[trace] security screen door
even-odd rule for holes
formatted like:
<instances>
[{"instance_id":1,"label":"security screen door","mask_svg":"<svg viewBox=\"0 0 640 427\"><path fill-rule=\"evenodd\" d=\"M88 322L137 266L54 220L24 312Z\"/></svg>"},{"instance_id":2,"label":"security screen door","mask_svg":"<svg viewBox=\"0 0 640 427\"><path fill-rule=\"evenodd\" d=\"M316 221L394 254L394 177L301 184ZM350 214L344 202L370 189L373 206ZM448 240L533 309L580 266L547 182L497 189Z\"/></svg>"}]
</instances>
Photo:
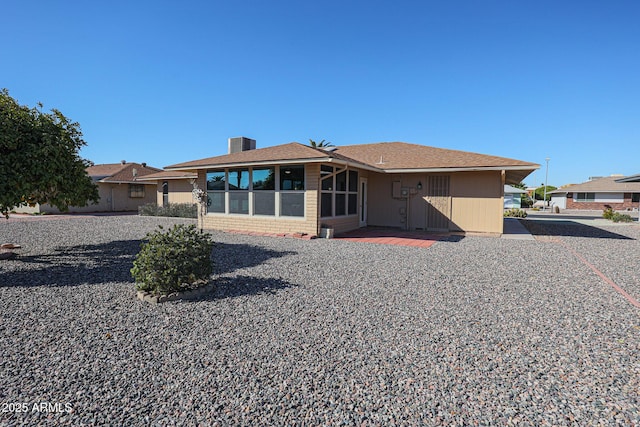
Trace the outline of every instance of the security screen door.
<instances>
[{"instance_id":1,"label":"security screen door","mask_svg":"<svg viewBox=\"0 0 640 427\"><path fill-rule=\"evenodd\" d=\"M428 176L427 193L426 199L428 203L427 210L427 220L426 229L432 231L449 231L451 209L450 186L450 177L445 175Z\"/></svg>"}]
</instances>

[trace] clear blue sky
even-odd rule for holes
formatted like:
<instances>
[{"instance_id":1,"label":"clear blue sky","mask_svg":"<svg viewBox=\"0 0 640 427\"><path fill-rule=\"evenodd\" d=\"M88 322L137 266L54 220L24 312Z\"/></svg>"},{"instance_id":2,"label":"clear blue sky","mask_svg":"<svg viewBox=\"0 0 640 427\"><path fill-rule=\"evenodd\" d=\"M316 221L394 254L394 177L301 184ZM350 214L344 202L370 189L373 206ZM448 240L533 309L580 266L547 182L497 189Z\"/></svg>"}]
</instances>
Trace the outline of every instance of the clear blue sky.
<instances>
[{"instance_id":1,"label":"clear blue sky","mask_svg":"<svg viewBox=\"0 0 640 427\"><path fill-rule=\"evenodd\" d=\"M227 153L227 137L242 135L256 139L258 147L325 139L339 145L387 141L402 141L514 158L543 164L540 171L526 179L527 185L544 182L545 157L549 156L549 185L583 182L590 176L640 173L640 1L485 0L453 1L302 1L255 0L235 1L70 1L5 1L1 7L0 82L20 103L33 106L39 101L80 123L88 145L80 154L98 164L128 160L160 166Z\"/></svg>"}]
</instances>

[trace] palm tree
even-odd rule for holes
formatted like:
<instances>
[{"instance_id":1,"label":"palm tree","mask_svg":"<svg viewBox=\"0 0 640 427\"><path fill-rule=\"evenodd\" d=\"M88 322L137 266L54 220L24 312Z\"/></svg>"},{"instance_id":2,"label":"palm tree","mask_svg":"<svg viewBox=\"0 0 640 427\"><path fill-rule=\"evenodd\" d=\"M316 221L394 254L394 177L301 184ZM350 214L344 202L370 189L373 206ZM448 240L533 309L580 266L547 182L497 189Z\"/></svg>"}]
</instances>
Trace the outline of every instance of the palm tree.
<instances>
[{"instance_id":1,"label":"palm tree","mask_svg":"<svg viewBox=\"0 0 640 427\"><path fill-rule=\"evenodd\" d=\"M316 148L322 148L331 147L334 145L330 142L325 142L324 138L322 141L318 142L315 141L311 139L309 139L310 145L311 147Z\"/></svg>"}]
</instances>

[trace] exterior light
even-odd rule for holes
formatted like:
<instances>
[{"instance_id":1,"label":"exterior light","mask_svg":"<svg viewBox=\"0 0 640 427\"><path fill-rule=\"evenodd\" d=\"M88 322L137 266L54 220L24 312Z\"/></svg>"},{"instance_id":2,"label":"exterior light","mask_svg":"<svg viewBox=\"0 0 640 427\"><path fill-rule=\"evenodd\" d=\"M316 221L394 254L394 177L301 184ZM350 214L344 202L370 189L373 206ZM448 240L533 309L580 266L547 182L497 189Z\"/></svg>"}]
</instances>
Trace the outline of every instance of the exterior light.
<instances>
[{"instance_id":1,"label":"exterior light","mask_svg":"<svg viewBox=\"0 0 640 427\"><path fill-rule=\"evenodd\" d=\"M417 189L420 190L422 189L422 184L420 180L417 185Z\"/></svg>"}]
</instances>

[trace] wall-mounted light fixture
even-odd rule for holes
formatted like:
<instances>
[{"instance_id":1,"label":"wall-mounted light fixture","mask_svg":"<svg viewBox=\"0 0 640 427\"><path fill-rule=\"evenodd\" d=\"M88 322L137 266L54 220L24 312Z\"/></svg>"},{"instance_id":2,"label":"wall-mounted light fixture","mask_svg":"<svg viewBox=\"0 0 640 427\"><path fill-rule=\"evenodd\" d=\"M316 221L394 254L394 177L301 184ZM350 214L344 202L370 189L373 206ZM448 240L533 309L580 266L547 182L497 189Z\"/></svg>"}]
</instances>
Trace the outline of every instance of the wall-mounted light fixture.
<instances>
[{"instance_id":1,"label":"wall-mounted light fixture","mask_svg":"<svg viewBox=\"0 0 640 427\"><path fill-rule=\"evenodd\" d=\"M417 185L417 189L420 190L422 189L422 184L420 180Z\"/></svg>"}]
</instances>

